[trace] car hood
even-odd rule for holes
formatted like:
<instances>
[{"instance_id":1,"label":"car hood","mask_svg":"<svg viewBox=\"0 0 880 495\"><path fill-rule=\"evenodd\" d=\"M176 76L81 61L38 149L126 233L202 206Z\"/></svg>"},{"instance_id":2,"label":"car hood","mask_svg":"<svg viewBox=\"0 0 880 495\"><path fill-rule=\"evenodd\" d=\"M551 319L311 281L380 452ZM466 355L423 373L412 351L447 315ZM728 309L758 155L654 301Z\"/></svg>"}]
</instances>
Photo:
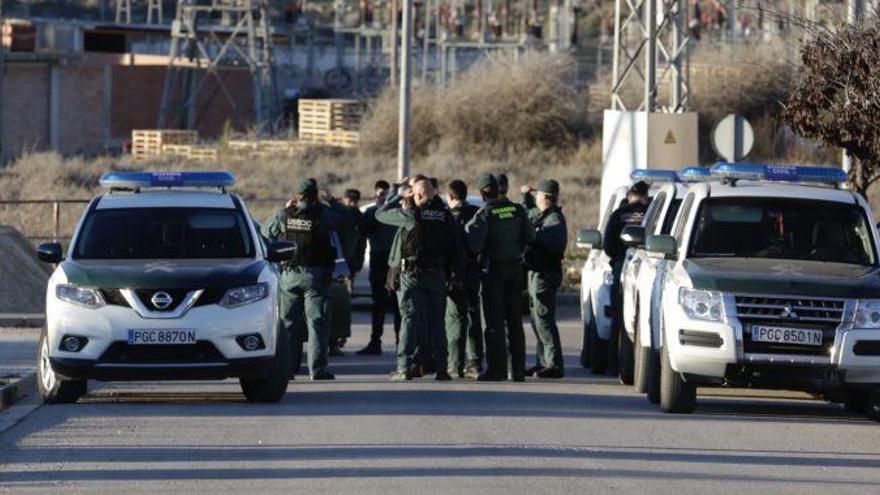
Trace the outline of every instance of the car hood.
<instances>
[{"instance_id":1,"label":"car hood","mask_svg":"<svg viewBox=\"0 0 880 495\"><path fill-rule=\"evenodd\" d=\"M67 277L69 283L83 287L102 288L187 289L208 288L225 288L256 284L266 263L264 260L242 259L213 259L203 260L68 260L59 265Z\"/></svg>"},{"instance_id":2,"label":"car hood","mask_svg":"<svg viewBox=\"0 0 880 495\"><path fill-rule=\"evenodd\" d=\"M753 258L702 258L685 260L683 266L692 281L694 288L700 289L747 293L814 296L818 297L875 298L880 297L880 269L875 267L836 263L798 260L784 260Z\"/></svg>"}]
</instances>

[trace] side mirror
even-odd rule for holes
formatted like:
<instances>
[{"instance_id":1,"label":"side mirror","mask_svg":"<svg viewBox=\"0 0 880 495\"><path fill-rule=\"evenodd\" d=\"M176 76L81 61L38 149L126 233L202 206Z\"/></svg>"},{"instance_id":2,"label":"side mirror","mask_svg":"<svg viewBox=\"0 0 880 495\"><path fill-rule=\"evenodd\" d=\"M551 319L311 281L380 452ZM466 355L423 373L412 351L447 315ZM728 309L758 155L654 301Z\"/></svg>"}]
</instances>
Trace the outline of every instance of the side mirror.
<instances>
[{"instance_id":1,"label":"side mirror","mask_svg":"<svg viewBox=\"0 0 880 495\"><path fill-rule=\"evenodd\" d=\"M61 245L58 243L42 243L37 248L37 258L46 263L58 264L63 260L62 249Z\"/></svg>"},{"instance_id":2,"label":"side mirror","mask_svg":"<svg viewBox=\"0 0 880 495\"><path fill-rule=\"evenodd\" d=\"M287 241L277 241L272 243L268 246L266 259L271 262L282 262L291 260L296 253L297 247L295 243Z\"/></svg>"},{"instance_id":3,"label":"side mirror","mask_svg":"<svg viewBox=\"0 0 880 495\"><path fill-rule=\"evenodd\" d=\"M602 235L598 230L592 229L581 229L577 231L576 246L582 249L588 249L601 247L602 243Z\"/></svg>"},{"instance_id":4,"label":"side mirror","mask_svg":"<svg viewBox=\"0 0 880 495\"><path fill-rule=\"evenodd\" d=\"M670 258L675 256L677 251L676 241L674 237L670 235L652 235L647 238L646 245L646 250L650 253L661 255L666 258Z\"/></svg>"},{"instance_id":5,"label":"side mirror","mask_svg":"<svg viewBox=\"0 0 880 495\"><path fill-rule=\"evenodd\" d=\"M623 228L620 238L624 245L631 247L637 247L645 244L645 231L644 227L636 225L631 225Z\"/></svg>"}]
</instances>

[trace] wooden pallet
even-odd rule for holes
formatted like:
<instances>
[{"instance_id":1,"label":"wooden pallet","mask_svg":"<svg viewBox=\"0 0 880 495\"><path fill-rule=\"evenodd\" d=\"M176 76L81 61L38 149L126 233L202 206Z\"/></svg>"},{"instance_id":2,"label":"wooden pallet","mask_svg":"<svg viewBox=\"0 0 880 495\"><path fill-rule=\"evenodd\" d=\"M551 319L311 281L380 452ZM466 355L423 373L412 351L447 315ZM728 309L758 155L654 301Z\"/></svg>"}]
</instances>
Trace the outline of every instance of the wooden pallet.
<instances>
[{"instance_id":1,"label":"wooden pallet","mask_svg":"<svg viewBox=\"0 0 880 495\"><path fill-rule=\"evenodd\" d=\"M132 130L132 153L135 159L141 159L147 156L157 156L162 154L164 145L188 145L195 144L198 139L198 135L197 131L189 130Z\"/></svg>"},{"instance_id":2,"label":"wooden pallet","mask_svg":"<svg viewBox=\"0 0 880 495\"><path fill-rule=\"evenodd\" d=\"M211 146L191 146L188 157L189 159L194 160L216 161L219 157L218 148Z\"/></svg>"},{"instance_id":3,"label":"wooden pallet","mask_svg":"<svg viewBox=\"0 0 880 495\"><path fill-rule=\"evenodd\" d=\"M309 131L327 131L334 130L355 131L359 128L365 109L364 103L356 100L299 100L298 108L299 112L299 129Z\"/></svg>"},{"instance_id":4,"label":"wooden pallet","mask_svg":"<svg viewBox=\"0 0 880 495\"><path fill-rule=\"evenodd\" d=\"M179 157L188 158L192 149L192 145L170 144L166 144L162 146L161 154L164 156L174 156Z\"/></svg>"},{"instance_id":5,"label":"wooden pallet","mask_svg":"<svg viewBox=\"0 0 880 495\"><path fill-rule=\"evenodd\" d=\"M300 141L304 143L326 145L347 148L356 147L360 145L360 133L355 131L350 131L332 130L328 131L324 130L306 130L300 129Z\"/></svg>"}]
</instances>

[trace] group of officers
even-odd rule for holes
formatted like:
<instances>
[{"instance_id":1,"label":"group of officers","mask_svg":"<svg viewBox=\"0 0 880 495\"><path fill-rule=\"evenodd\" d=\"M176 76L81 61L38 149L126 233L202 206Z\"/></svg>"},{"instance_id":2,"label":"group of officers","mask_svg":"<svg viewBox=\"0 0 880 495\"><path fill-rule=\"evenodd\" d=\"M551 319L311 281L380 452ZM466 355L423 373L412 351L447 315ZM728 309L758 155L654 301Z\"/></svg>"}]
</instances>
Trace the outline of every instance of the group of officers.
<instances>
[{"instance_id":1,"label":"group of officers","mask_svg":"<svg viewBox=\"0 0 880 495\"><path fill-rule=\"evenodd\" d=\"M527 375L542 378L563 378L564 367L556 315L556 296L563 279L562 263L567 241L567 225L559 203L560 186L555 180L543 180L535 187L521 186L522 201L517 204L508 198L508 178L503 174L484 174L476 182L483 206L469 204L467 183L457 179L445 184L445 201L438 180L420 174L394 185L382 180L375 183L375 204L360 213L358 190L347 190L339 201L310 178L298 183L292 200L261 227L263 235L272 240L289 240L299 246L293 259L283 265L280 286L280 309L282 326L293 338L295 353L301 352L302 342L307 341L308 370L312 380L330 380L336 377L328 370L328 355L340 355L351 326L350 304L351 281L363 265L365 248L369 242L369 278L373 303L371 341L358 355L381 355L381 341L387 311L393 310L396 339L396 368L389 377L398 382L430 375L441 381L464 377L481 381L524 381ZM527 369L522 305L524 284L527 284L531 323L537 338L535 365Z\"/></svg>"}]
</instances>

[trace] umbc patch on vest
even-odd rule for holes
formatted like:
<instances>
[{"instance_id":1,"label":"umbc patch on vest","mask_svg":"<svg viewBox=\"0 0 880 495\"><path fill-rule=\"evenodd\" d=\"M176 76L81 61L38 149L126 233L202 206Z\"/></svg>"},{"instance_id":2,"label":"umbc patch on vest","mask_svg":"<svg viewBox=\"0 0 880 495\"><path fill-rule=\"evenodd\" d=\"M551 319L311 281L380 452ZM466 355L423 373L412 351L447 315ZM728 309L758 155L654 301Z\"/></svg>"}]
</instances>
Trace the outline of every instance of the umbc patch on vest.
<instances>
[{"instance_id":1,"label":"umbc patch on vest","mask_svg":"<svg viewBox=\"0 0 880 495\"><path fill-rule=\"evenodd\" d=\"M490 212L498 218L502 220L515 218L517 209L515 205L510 205L508 206L504 206L491 209Z\"/></svg>"},{"instance_id":2,"label":"umbc patch on vest","mask_svg":"<svg viewBox=\"0 0 880 495\"><path fill-rule=\"evenodd\" d=\"M311 231L313 224L312 220L305 218L288 218L286 224L287 230L300 231L308 232Z\"/></svg>"},{"instance_id":3,"label":"umbc patch on vest","mask_svg":"<svg viewBox=\"0 0 880 495\"><path fill-rule=\"evenodd\" d=\"M441 221L445 222L447 217L446 216L446 211L443 210L427 209L425 210L421 210L420 215L420 220L435 221Z\"/></svg>"}]
</instances>

